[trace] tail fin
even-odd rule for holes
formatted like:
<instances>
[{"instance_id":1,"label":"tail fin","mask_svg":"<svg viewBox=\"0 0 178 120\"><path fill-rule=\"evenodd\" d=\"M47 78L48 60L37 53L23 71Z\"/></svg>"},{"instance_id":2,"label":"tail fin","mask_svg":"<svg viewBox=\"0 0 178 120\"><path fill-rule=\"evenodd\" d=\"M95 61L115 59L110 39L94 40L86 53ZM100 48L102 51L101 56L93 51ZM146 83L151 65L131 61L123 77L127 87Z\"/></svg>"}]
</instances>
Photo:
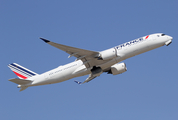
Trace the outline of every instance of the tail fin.
<instances>
[{"instance_id":1,"label":"tail fin","mask_svg":"<svg viewBox=\"0 0 178 120\"><path fill-rule=\"evenodd\" d=\"M13 64L9 64L8 67L21 79L26 79L36 75L38 75L38 74L26 68L21 66L16 63L11 63Z\"/></svg>"}]
</instances>

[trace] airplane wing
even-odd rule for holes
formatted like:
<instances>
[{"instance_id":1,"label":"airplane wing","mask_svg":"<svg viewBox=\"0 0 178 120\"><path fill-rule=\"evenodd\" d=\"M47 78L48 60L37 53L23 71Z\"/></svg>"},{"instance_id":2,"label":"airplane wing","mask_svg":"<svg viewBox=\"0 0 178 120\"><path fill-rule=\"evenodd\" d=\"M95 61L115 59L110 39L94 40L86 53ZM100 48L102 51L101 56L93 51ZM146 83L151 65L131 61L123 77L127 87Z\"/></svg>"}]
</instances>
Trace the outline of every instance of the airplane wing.
<instances>
[{"instance_id":1,"label":"airplane wing","mask_svg":"<svg viewBox=\"0 0 178 120\"><path fill-rule=\"evenodd\" d=\"M88 78L83 82L80 82L75 80L74 82L75 82L80 85L86 83L90 82L92 80L98 76L91 76L91 73Z\"/></svg>"},{"instance_id":2,"label":"airplane wing","mask_svg":"<svg viewBox=\"0 0 178 120\"><path fill-rule=\"evenodd\" d=\"M68 53L69 54L70 54L68 58L71 58L69 57L74 56L78 59L82 60L87 68L94 66L90 64L90 60L97 59L95 58L99 53L99 52L87 50L82 49L68 46L52 42L46 39L42 38L40 38L40 39L49 44L55 47Z\"/></svg>"},{"instance_id":3,"label":"airplane wing","mask_svg":"<svg viewBox=\"0 0 178 120\"><path fill-rule=\"evenodd\" d=\"M80 85L86 83L90 82L90 81L99 76L104 72L98 72L100 73L92 74L94 73L90 74L89 74L88 78L83 82L75 81L73 81Z\"/></svg>"},{"instance_id":4,"label":"airplane wing","mask_svg":"<svg viewBox=\"0 0 178 120\"><path fill-rule=\"evenodd\" d=\"M98 76L95 76L91 74L90 74L88 78L81 84L83 84L87 82L89 82Z\"/></svg>"}]
</instances>

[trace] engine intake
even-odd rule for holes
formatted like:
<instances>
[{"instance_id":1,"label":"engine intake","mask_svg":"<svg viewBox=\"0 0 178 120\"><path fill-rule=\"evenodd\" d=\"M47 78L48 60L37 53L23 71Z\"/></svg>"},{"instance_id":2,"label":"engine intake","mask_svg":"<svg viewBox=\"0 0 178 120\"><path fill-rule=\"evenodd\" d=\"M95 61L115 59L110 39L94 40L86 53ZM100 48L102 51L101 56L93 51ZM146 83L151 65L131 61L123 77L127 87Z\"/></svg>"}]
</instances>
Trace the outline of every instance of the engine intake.
<instances>
[{"instance_id":1,"label":"engine intake","mask_svg":"<svg viewBox=\"0 0 178 120\"><path fill-rule=\"evenodd\" d=\"M109 60L117 57L117 54L115 49L113 48L109 49L108 49L99 53L99 54L98 58L97 56L98 60Z\"/></svg>"},{"instance_id":2,"label":"engine intake","mask_svg":"<svg viewBox=\"0 0 178 120\"><path fill-rule=\"evenodd\" d=\"M120 64L116 64L112 66L111 67L111 68L108 72L108 74L113 74L114 75L121 74L127 71L126 64L124 63L118 63Z\"/></svg>"}]
</instances>

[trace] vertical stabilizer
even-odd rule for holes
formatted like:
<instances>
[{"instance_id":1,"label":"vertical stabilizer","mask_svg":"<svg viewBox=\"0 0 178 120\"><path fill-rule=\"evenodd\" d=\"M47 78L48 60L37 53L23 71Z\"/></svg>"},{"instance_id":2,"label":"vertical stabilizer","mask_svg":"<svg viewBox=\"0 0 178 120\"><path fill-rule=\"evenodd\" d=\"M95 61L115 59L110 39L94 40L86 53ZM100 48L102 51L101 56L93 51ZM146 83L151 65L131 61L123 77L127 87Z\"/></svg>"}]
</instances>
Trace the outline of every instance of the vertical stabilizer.
<instances>
[{"instance_id":1,"label":"vertical stabilizer","mask_svg":"<svg viewBox=\"0 0 178 120\"><path fill-rule=\"evenodd\" d=\"M24 67L19 65L16 63L11 63L13 64L9 64L8 67L21 79L26 79L36 75L38 75L38 74Z\"/></svg>"}]
</instances>

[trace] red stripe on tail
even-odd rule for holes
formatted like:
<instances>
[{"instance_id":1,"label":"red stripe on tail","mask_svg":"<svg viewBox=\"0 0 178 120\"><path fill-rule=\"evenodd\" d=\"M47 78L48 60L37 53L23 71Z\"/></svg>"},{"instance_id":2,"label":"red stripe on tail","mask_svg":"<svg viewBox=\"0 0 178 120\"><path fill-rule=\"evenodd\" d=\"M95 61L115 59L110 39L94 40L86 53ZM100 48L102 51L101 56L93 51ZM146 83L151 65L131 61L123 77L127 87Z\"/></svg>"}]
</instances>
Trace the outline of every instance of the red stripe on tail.
<instances>
[{"instance_id":1,"label":"red stripe on tail","mask_svg":"<svg viewBox=\"0 0 178 120\"><path fill-rule=\"evenodd\" d=\"M13 72L19 77L25 79L26 79L28 78L14 71Z\"/></svg>"}]
</instances>

